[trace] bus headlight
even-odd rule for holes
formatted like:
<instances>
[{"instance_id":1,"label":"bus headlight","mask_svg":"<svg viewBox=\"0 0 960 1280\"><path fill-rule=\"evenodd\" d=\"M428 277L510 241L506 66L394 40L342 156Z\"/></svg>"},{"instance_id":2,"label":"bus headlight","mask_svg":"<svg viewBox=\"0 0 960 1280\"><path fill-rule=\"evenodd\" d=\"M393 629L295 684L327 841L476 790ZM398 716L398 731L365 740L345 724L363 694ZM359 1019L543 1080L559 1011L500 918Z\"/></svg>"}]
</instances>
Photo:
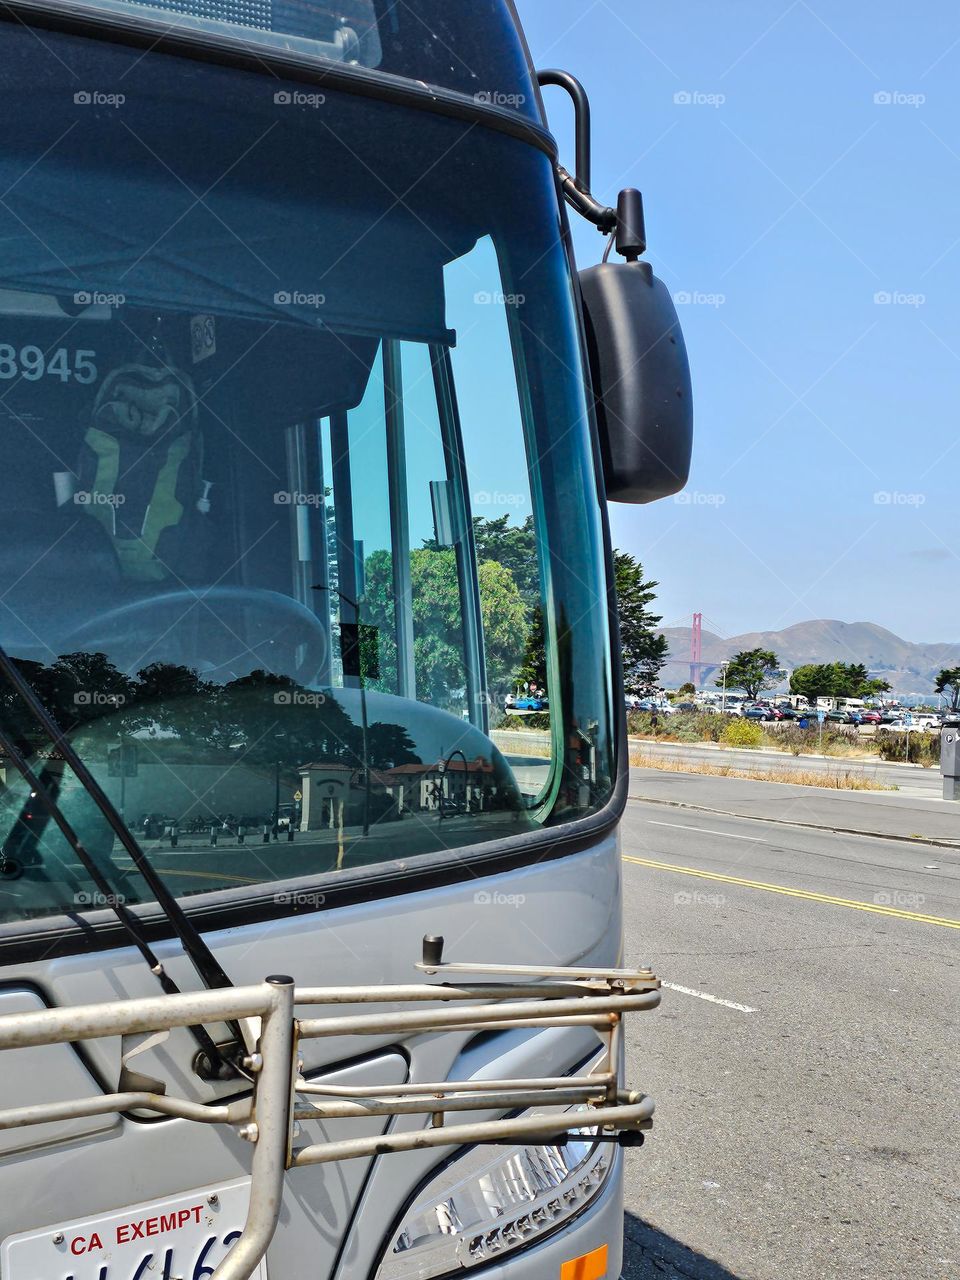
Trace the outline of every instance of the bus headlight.
<instances>
[{"instance_id":1,"label":"bus headlight","mask_svg":"<svg viewBox=\"0 0 960 1280\"><path fill-rule=\"evenodd\" d=\"M548 1144L506 1148L476 1146L447 1164L419 1194L392 1237L376 1275L376 1280L426 1280L490 1262L518 1249L530 1247L574 1218L597 1196L613 1166L616 1144L594 1142L595 1129L582 1129L572 1133L565 1145Z\"/></svg>"}]
</instances>

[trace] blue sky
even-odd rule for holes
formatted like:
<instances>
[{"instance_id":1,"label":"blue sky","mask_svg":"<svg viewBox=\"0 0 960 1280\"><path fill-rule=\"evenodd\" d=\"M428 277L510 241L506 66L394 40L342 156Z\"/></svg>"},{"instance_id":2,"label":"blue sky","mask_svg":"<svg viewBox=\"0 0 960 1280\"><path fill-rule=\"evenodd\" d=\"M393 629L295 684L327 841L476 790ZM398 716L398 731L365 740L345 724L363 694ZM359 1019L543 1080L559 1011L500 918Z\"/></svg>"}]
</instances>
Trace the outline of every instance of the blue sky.
<instances>
[{"instance_id":1,"label":"blue sky","mask_svg":"<svg viewBox=\"0 0 960 1280\"><path fill-rule=\"evenodd\" d=\"M780 627L811 618L876 621L912 641L960 641L960 435L958 431L960 372L960 128L956 84L960 71L960 10L942 0L918 6L850 0L842 6L793 2L689 0L666 6L627 0L517 0L536 64L568 69L585 81L594 109L594 189L608 203L624 185L644 191L650 259L671 290L692 299L679 307L693 367L696 419L695 463L686 495L645 508L611 507L614 538L661 581L660 606L667 624L683 622L697 609L723 634ZM572 139L565 97L556 89L546 91L552 125L572 169ZM579 266L595 262L603 246L595 229L574 218Z\"/></svg>"}]
</instances>

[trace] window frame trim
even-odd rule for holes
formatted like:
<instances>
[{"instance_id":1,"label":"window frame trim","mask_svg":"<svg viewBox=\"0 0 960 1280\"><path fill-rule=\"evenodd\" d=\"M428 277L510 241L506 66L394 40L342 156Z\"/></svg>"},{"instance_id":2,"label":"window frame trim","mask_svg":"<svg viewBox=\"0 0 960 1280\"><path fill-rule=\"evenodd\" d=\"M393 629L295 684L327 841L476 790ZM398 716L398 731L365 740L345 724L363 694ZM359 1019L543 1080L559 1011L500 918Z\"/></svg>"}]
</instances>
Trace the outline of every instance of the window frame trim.
<instances>
[{"instance_id":1,"label":"window frame trim","mask_svg":"<svg viewBox=\"0 0 960 1280\"><path fill-rule=\"evenodd\" d=\"M241 37L175 29L146 16L103 10L65 0L10 0L0 7L0 21L121 45L251 72L269 78L319 86L482 125L538 148L556 165L559 158L558 143L543 121L542 98L537 94L540 122L510 109L476 99L462 93L398 75L325 61L318 57L296 51L276 49Z\"/></svg>"}]
</instances>

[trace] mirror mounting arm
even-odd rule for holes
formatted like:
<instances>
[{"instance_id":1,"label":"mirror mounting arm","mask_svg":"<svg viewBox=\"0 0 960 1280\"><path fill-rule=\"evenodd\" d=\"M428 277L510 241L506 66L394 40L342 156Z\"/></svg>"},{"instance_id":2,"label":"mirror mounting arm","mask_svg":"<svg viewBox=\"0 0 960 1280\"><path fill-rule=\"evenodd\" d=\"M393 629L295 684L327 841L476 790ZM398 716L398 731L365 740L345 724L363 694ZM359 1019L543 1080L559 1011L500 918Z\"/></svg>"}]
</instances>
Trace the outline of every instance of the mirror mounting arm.
<instances>
[{"instance_id":1,"label":"mirror mounting arm","mask_svg":"<svg viewBox=\"0 0 960 1280\"><path fill-rule=\"evenodd\" d=\"M564 89L573 101L575 112L576 144L576 172L575 177L558 164L556 168L561 187L567 201L580 215L597 226L602 233L609 234L616 230L618 225L618 211L595 200L591 192L591 119L589 99L582 83L568 72L553 69L537 72L540 87L556 86Z\"/></svg>"},{"instance_id":2,"label":"mirror mounting arm","mask_svg":"<svg viewBox=\"0 0 960 1280\"><path fill-rule=\"evenodd\" d=\"M605 206L594 198L590 192L582 190L570 173L558 164L556 170L564 196L571 207L583 217L596 225L601 233L608 235L616 231L618 224L617 210L609 206Z\"/></svg>"}]
</instances>

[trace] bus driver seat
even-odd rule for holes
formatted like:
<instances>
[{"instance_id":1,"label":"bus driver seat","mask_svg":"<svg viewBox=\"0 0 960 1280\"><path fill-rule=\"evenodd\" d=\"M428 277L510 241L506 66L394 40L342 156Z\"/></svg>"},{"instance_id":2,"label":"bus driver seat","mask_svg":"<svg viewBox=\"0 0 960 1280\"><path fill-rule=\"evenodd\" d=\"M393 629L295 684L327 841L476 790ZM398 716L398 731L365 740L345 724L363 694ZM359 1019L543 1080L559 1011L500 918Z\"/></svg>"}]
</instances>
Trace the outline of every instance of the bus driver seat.
<instances>
[{"instance_id":1,"label":"bus driver seat","mask_svg":"<svg viewBox=\"0 0 960 1280\"><path fill-rule=\"evenodd\" d=\"M83 443L75 499L104 528L116 555L122 578L130 582L153 583L194 579L198 570L198 516L209 512L208 485L201 480L202 446L196 395L191 377L175 367L125 364L107 373L97 395Z\"/></svg>"}]
</instances>

